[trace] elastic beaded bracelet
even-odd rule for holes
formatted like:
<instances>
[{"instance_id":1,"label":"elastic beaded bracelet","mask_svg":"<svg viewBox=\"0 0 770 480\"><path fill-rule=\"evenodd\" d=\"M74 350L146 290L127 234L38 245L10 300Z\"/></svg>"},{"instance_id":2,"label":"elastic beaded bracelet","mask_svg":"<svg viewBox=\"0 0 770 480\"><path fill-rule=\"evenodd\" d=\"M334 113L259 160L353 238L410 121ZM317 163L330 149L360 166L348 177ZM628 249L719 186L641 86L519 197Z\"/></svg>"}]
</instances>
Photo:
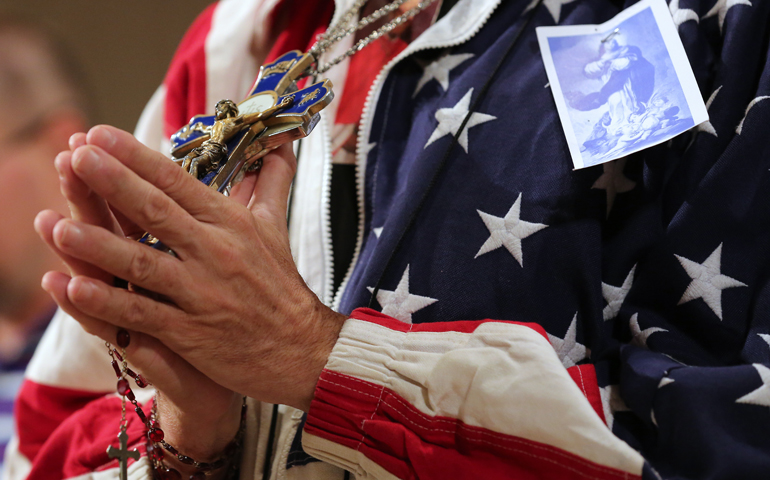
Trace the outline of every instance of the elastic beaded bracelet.
<instances>
[{"instance_id":1,"label":"elastic beaded bracelet","mask_svg":"<svg viewBox=\"0 0 770 480\"><path fill-rule=\"evenodd\" d=\"M147 446L147 451L155 471L161 480L181 480L182 476L176 469L167 467L163 462L165 455L163 450L174 456L180 463L191 466L198 471L189 476L189 480L204 480L206 476L227 466L231 467L229 478L235 478L238 470L236 462L241 450L242 437L245 431L247 406L245 396L242 404L239 428L234 439L226 446L222 457L214 461L208 462L198 462L191 457L181 453L174 447L166 442L164 438L164 432L158 427L157 398L153 402L152 420L150 422L150 427L147 435L149 442Z\"/></svg>"}]
</instances>

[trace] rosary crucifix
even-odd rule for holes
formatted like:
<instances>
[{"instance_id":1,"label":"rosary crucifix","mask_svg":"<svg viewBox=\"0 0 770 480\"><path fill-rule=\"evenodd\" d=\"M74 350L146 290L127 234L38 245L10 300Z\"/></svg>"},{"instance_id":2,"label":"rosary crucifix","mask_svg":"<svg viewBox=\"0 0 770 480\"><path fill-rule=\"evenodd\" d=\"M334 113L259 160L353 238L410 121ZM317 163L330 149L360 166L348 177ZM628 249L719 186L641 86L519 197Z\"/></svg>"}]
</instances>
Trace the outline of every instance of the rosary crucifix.
<instances>
[{"instance_id":1,"label":"rosary crucifix","mask_svg":"<svg viewBox=\"0 0 770 480\"><path fill-rule=\"evenodd\" d=\"M120 480L128 480L127 468L128 464L128 459L131 458L139 461L140 455L139 451L135 449L130 451L127 449L128 435L122 428L120 433L118 436L120 447L116 448L111 445L107 448L108 457L112 459L118 459L120 467Z\"/></svg>"}]
</instances>

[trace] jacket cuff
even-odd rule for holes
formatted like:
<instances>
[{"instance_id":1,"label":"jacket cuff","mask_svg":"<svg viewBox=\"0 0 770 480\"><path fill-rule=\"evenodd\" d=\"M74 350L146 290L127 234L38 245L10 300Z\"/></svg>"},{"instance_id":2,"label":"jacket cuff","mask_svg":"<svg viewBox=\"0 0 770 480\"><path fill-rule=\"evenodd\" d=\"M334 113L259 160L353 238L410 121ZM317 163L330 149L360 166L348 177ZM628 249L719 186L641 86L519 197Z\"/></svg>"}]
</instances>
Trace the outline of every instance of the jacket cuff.
<instances>
[{"instance_id":1,"label":"jacket cuff","mask_svg":"<svg viewBox=\"0 0 770 480\"><path fill-rule=\"evenodd\" d=\"M453 322L409 325L366 308L354 311L344 326L317 385L303 435L303 447L307 453L355 473L360 478L407 478L428 475L440 478L470 478L489 471L492 478L514 477L539 472L543 478L639 478L644 461L640 455L611 433L561 363L539 325L496 321Z\"/></svg>"}]
</instances>

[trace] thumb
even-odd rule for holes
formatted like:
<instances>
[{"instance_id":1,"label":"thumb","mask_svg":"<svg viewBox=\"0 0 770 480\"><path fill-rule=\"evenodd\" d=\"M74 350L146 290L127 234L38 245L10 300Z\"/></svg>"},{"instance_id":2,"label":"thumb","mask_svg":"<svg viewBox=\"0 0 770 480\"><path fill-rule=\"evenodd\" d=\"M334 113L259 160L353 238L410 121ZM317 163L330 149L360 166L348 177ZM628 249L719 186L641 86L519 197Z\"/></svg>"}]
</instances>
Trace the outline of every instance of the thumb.
<instances>
[{"instance_id":1,"label":"thumb","mask_svg":"<svg viewBox=\"0 0 770 480\"><path fill-rule=\"evenodd\" d=\"M291 185L297 168L297 160L293 152L291 144L284 144L264 157L263 164L254 188L254 192L249 207L253 213L266 210L276 216L285 217Z\"/></svg>"}]
</instances>

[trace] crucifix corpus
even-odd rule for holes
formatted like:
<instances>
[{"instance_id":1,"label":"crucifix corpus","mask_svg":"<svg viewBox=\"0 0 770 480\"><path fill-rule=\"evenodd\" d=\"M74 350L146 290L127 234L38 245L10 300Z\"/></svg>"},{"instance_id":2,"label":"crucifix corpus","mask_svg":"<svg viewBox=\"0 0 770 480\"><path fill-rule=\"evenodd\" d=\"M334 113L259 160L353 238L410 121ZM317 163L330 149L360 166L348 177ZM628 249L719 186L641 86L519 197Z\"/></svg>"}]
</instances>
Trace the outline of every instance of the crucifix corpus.
<instances>
[{"instance_id":1,"label":"crucifix corpus","mask_svg":"<svg viewBox=\"0 0 770 480\"><path fill-rule=\"evenodd\" d=\"M243 178L243 172L259 170L262 157L279 146L309 135L320 119L320 113L334 98L331 80L324 80L299 89L297 83L305 76L316 61L314 55L294 50L285 54L273 62L262 66L258 77L248 97L237 106L232 100L223 100L217 103L214 115L198 115L171 137L171 151L174 161L200 181L228 196L231 187ZM156 238L146 233L140 241L154 248L173 253Z\"/></svg>"},{"instance_id":2,"label":"crucifix corpus","mask_svg":"<svg viewBox=\"0 0 770 480\"><path fill-rule=\"evenodd\" d=\"M258 77L248 97L238 105L228 99L217 102L215 115L193 117L190 122L171 137L173 157L182 167L205 183L224 193L243 167L253 170L259 169L259 159L282 144L307 136L313 129L320 118L319 112L331 102L334 96L331 82L327 79L298 90L297 82L316 60L311 54L292 50L269 64L262 66Z\"/></svg>"}]
</instances>

